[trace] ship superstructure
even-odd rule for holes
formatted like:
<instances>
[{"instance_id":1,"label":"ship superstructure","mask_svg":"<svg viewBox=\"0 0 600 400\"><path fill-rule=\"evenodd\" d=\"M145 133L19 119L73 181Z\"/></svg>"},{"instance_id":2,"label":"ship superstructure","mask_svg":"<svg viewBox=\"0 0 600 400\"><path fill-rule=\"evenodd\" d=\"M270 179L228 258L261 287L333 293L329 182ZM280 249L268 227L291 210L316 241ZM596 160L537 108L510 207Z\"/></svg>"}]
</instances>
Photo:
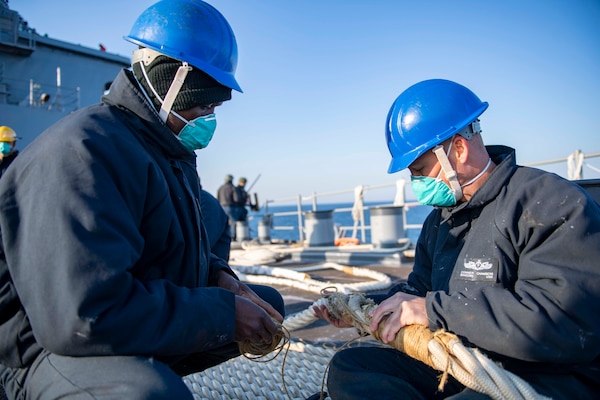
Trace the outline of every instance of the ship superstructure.
<instances>
[{"instance_id":1,"label":"ship superstructure","mask_svg":"<svg viewBox=\"0 0 600 400\"><path fill-rule=\"evenodd\" d=\"M15 130L21 139L17 147L21 149L33 140L42 131L69 113L79 108L99 102L101 96L120 69L130 66L130 58L106 52L102 47L95 49L51 38L37 33L18 12L10 9L7 0L0 0L0 125L6 125Z\"/></svg>"}]
</instances>

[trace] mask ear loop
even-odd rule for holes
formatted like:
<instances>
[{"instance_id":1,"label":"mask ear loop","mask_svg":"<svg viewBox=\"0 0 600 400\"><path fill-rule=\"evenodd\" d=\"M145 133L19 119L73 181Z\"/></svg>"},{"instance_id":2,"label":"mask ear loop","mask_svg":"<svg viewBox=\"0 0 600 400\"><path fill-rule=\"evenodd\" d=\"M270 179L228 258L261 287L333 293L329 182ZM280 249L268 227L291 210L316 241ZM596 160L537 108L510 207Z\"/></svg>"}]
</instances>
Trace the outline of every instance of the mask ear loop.
<instances>
[{"instance_id":1,"label":"mask ear loop","mask_svg":"<svg viewBox=\"0 0 600 400\"><path fill-rule=\"evenodd\" d=\"M461 186L461 187L465 187L470 185L476 181L488 170L491 165L492 161L491 158L488 158L488 161L486 165L482 171L477 175L469 181Z\"/></svg>"},{"instance_id":2,"label":"mask ear loop","mask_svg":"<svg viewBox=\"0 0 600 400\"><path fill-rule=\"evenodd\" d=\"M445 174L447 180L449 181L451 189L457 202L462 198L462 190L460 185L458 181L456 171L452 167L442 145L437 145L433 150ZM452 148L450 146L449 150Z\"/></svg>"}]
</instances>

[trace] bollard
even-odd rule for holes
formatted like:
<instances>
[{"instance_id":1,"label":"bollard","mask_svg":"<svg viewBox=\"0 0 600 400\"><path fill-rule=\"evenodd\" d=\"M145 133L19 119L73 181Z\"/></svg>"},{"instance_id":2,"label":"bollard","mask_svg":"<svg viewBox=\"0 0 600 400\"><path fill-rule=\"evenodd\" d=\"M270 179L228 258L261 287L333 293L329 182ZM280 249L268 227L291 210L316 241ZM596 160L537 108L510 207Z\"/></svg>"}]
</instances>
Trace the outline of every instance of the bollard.
<instances>
[{"instance_id":1,"label":"bollard","mask_svg":"<svg viewBox=\"0 0 600 400\"><path fill-rule=\"evenodd\" d=\"M270 214L265 214L262 219L258 223L258 236L260 244L271 244L271 237L270 232L272 225L272 220Z\"/></svg>"},{"instance_id":2,"label":"bollard","mask_svg":"<svg viewBox=\"0 0 600 400\"><path fill-rule=\"evenodd\" d=\"M240 242L244 240L250 240L250 234L249 227L247 221L237 221L236 224L236 241Z\"/></svg>"},{"instance_id":3,"label":"bollard","mask_svg":"<svg viewBox=\"0 0 600 400\"><path fill-rule=\"evenodd\" d=\"M399 246L398 240L405 237L403 217L403 206L382 206L378 207L374 207L370 209L371 241L374 247L385 248L391 248Z\"/></svg>"},{"instance_id":4,"label":"bollard","mask_svg":"<svg viewBox=\"0 0 600 400\"><path fill-rule=\"evenodd\" d=\"M333 217L333 210L325 210L323 211L309 211L304 213L305 221L305 226L306 242L307 246L334 246L335 235Z\"/></svg>"}]
</instances>

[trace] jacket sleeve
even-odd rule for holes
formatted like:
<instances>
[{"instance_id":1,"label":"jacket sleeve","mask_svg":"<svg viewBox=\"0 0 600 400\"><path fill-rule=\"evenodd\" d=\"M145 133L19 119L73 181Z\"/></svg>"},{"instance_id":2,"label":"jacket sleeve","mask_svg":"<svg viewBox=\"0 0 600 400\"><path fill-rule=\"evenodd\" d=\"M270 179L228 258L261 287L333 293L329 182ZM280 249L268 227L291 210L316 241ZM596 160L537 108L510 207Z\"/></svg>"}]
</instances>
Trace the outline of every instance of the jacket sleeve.
<instances>
[{"instance_id":1,"label":"jacket sleeve","mask_svg":"<svg viewBox=\"0 0 600 400\"><path fill-rule=\"evenodd\" d=\"M208 282L209 286L216 286L219 272L223 271L229 274L235 278L239 280L238 276L235 273L228 264L227 262L215 254L213 252L210 256L210 271L209 278Z\"/></svg>"}]
</instances>

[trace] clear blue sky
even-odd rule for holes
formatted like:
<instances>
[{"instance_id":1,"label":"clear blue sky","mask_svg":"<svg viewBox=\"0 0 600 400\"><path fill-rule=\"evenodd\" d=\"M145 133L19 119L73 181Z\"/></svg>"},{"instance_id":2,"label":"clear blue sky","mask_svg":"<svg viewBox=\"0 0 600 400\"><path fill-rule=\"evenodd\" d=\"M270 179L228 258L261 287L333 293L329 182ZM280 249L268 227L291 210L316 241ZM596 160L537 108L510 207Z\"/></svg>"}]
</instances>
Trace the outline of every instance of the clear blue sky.
<instances>
[{"instance_id":1,"label":"clear blue sky","mask_svg":"<svg viewBox=\"0 0 600 400\"><path fill-rule=\"evenodd\" d=\"M519 164L566 157L577 148L587 153L600 152L600 0L425 0L421 1L389 0L209 0L229 21L237 37L239 52L237 78L245 93L234 92L233 99L217 110L218 130L209 147L198 152L199 172L205 189L215 193L226 174L247 177L251 183L259 173L261 177L252 190L258 192L261 200L351 189L358 185L383 185L408 176L407 171L391 175L386 173L390 158L384 139L385 118L392 102L407 87L426 78L446 78L466 85L491 106L481 117L484 139L487 144L505 144L516 148ZM20 13L39 34L96 48L101 42L109 52L130 56L135 47L124 39L138 15L155 1L145 0L107 0L99 1L63 0L9 0L9 6ZM584 168L586 178L600 177L593 169ZM600 168L600 157L586 160L595 168ZM565 163L551 169L566 176Z\"/></svg>"}]
</instances>

